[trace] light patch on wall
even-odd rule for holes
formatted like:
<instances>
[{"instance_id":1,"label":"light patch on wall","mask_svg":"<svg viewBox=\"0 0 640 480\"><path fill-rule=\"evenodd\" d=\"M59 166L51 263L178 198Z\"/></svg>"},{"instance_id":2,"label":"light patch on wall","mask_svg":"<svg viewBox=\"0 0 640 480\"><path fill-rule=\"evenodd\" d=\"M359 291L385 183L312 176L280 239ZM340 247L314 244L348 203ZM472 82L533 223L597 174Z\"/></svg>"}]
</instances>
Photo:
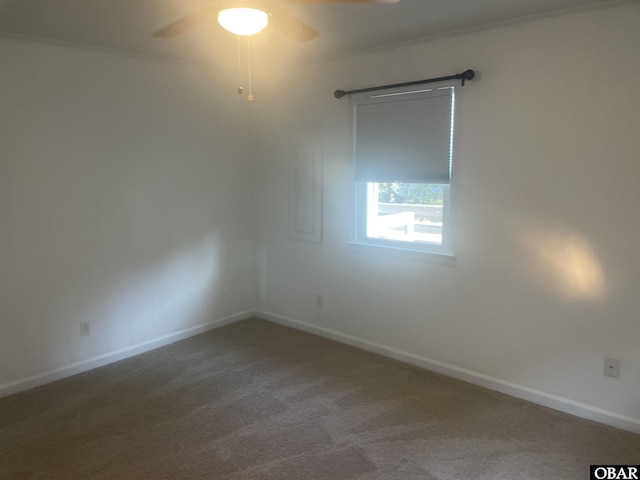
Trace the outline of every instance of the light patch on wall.
<instances>
[{"instance_id":1,"label":"light patch on wall","mask_svg":"<svg viewBox=\"0 0 640 480\"><path fill-rule=\"evenodd\" d=\"M147 268L133 272L114 287L107 300L102 306L95 308L88 318L92 318L97 331L95 336L106 334L110 344L119 345L144 341L174 330L190 327L207 320L207 313L215 287L217 274L220 269L219 241L213 234L209 234L199 241L183 246Z\"/></svg>"},{"instance_id":2,"label":"light patch on wall","mask_svg":"<svg viewBox=\"0 0 640 480\"><path fill-rule=\"evenodd\" d=\"M175 252L160 265L155 276L157 282L156 286L159 296L156 304L159 323L184 322L179 328L190 326L195 322L204 321L206 317L206 311L214 293L216 276L221 268L219 256L218 240L212 232L200 241Z\"/></svg>"},{"instance_id":3,"label":"light patch on wall","mask_svg":"<svg viewBox=\"0 0 640 480\"><path fill-rule=\"evenodd\" d=\"M535 229L527 228L520 231L520 242L532 256L534 261L530 265L530 272L537 282L549 289L561 297L568 299L581 299L604 300L607 295L607 285L601 263L591 244L585 236L579 233L556 228L543 228Z\"/></svg>"}]
</instances>

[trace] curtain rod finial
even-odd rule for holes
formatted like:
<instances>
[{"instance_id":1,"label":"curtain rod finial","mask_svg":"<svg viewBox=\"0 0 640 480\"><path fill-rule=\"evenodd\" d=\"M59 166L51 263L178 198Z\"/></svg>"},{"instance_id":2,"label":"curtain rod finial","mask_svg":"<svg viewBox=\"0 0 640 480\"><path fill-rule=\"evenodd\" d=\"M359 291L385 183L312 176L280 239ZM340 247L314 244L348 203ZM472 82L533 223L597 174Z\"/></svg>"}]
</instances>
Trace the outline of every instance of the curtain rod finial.
<instances>
[{"instance_id":1,"label":"curtain rod finial","mask_svg":"<svg viewBox=\"0 0 640 480\"><path fill-rule=\"evenodd\" d=\"M460 74L461 82L461 86L464 87L466 79L467 80L471 80L475 77L475 73L473 70L469 69Z\"/></svg>"},{"instance_id":2,"label":"curtain rod finial","mask_svg":"<svg viewBox=\"0 0 640 480\"><path fill-rule=\"evenodd\" d=\"M335 98L339 99L345 96L346 92L343 90L336 90L334 93Z\"/></svg>"}]
</instances>

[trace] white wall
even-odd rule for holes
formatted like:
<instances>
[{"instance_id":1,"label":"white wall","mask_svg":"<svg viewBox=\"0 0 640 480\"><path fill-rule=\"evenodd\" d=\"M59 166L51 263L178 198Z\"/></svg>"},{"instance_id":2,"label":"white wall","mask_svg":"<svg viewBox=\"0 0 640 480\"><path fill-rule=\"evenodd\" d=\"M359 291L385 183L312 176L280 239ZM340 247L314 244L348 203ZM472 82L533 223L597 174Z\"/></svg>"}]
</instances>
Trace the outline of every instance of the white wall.
<instances>
[{"instance_id":1,"label":"white wall","mask_svg":"<svg viewBox=\"0 0 640 480\"><path fill-rule=\"evenodd\" d=\"M412 44L318 64L274 76L270 91L262 94L263 110L255 140L254 183L258 198L261 311L283 321L297 321L417 356L491 384L516 393L604 415L640 432L640 257L637 252L640 241L640 48L640 5L636 4L572 14ZM346 244L354 237L354 188L352 180L350 131L351 115L348 99L337 100L331 97L334 89L362 87L458 73L469 67L479 72L479 78L463 88L458 96L458 134L455 147L453 191L456 267L437 265L422 260L351 251ZM288 138L290 129L301 124L321 124L324 149L324 244L318 245L290 241L287 232L287 179L291 150ZM604 356L622 359L622 377L616 380L602 374ZM315 294L324 294L324 309L315 308Z\"/></svg>"},{"instance_id":2,"label":"white wall","mask_svg":"<svg viewBox=\"0 0 640 480\"><path fill-rule=\"evenodd\" d=\"M222 80L196 68L101 52L6 39L0 39L0 296L0 393L11 393L25 381L65 368L251 309L256 301L253 234L248 151L246 145L246 112ZM79 322L91 322L91 336L80 337Z\"/></svg>"}]
</instances>

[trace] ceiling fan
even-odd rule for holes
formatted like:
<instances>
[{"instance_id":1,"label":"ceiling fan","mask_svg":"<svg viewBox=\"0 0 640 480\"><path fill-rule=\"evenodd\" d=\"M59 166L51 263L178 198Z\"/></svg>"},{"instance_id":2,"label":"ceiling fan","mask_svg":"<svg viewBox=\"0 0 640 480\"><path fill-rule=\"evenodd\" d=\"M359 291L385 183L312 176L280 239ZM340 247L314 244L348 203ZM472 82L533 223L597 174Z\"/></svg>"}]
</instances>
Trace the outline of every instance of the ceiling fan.
<instances>
[{"instance_id":1,"label":"ceiling fan","mask_svg":"<svg viewBox=\"0 0 640 480\"><path fill-rule=\"evenodd\" d=\"M223 28L238 35L252 35L262 30L270 23L276 29L292 40L300 42L308 41L318 36L318 31L295 17L279 5L283 3L309 4L344 3L371 4L390 4L397 3L401 0L298 0L228 1L220 0L208 6L175 21L153 33L154 38L172 38L201 23L209 21L217 17L218 21Z\"/></svg>"}]
</instances>

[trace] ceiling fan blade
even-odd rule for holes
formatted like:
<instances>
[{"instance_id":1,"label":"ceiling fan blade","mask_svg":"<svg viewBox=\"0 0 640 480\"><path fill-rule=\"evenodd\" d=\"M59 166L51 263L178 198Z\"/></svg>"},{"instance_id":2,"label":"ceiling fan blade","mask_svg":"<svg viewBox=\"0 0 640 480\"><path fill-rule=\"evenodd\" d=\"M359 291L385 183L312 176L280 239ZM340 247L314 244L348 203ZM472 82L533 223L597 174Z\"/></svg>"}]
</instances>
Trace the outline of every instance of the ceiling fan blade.
<instances>
[{"instance_id":1,"label":"ceiling fan blade","mask_svg":"<svg viewBox=\"0 0 640 480\"><path fill-rule=\"evenodd\" d=\"M317 37L319 33L314 29L312 27L301 21L284 10L271 8L270 24L276 29L291 39L299 42L303 42L311 40Z\"/></svg>"},{"instance_id":2,"label":"ceiling fan blade","mask_svg":"<svg viewBox=\"0 0 640 480\"><path fill-rule=\"evenodd\" d=\"M217 9L213 7L207 7L192 14L186 16L154 32L151 36L158 38L170 38L179 35L198 24L208 20L212 17L216 17L217 13Z\"/></svg>"}]
</instances>

